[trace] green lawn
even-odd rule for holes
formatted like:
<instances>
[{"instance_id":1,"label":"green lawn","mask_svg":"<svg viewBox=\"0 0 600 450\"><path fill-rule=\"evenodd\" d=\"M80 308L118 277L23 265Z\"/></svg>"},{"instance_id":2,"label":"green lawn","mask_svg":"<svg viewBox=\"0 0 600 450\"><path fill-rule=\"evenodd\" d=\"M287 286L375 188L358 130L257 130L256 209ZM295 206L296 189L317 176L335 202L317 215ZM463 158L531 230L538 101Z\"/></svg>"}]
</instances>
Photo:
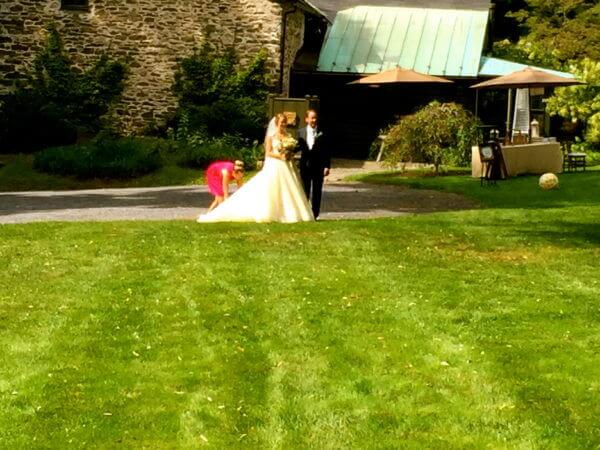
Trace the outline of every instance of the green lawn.
<instances>
[{"instance_id":1,"label":"green lawn","mask_svg":"<svg viewBox=\"0 0 600 450\"><path fill-rule=\"evenodd\" d=\"M600 444L600 273L600 172L562 176L560 191L539 192L535 177L512 179L495 188L481 188L468 177L408 180L463 191L480 199L483 209L366 221L336 221L289 225L223 224L201 225L183 222L56 223L0 226L0 448L417 448L597 448ZM387 175L386 182L399 182L397 175Z\"/></svg>"},{"instance_id":2,"label":"green lawn","mask_svg":"<svg viewBox=\"0 0 600 450\"><path fill-rule=\"evenodd\" d=\"M557 208L575 206L600 206L600 166L588 167L586 172L581 171L558 174L560 188L549 191L543 191L538 188L539 176L522 176L499 181L494 185L487 185L481 186L479 178L469 177L467 169L453 169L443 176L433 176L431 171L412 170L402 173L395 171L364 174L351 177L352 180L373 183L399 185L415 188L436 190L461 194L474 199L489 207L496 208Z\"/></svg>"}]
</instances>

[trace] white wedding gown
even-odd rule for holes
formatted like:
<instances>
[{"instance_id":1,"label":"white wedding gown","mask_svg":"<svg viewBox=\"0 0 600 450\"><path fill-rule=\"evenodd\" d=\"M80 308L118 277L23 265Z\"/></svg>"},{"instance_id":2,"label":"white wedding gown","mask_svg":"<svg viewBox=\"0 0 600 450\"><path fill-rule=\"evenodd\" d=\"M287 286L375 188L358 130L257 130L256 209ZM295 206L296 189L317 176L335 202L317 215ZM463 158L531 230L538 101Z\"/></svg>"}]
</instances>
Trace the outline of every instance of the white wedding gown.
<instances>
[{"instance_id":1,"label":"white wedding gown","mask_svg":"<svg viewBox=\"0 0 600 450\"><path fill-rule=\"evenodd\" d=\"M290 223L315 220L313 214L303 189L298 172L292 162L266 157L262 170L230 196L227 200L211 211L198 217L197 222L277 222ZM273 153L279 153L281 146L281 142L273 136Z\"/></svg>"}]
</instances>

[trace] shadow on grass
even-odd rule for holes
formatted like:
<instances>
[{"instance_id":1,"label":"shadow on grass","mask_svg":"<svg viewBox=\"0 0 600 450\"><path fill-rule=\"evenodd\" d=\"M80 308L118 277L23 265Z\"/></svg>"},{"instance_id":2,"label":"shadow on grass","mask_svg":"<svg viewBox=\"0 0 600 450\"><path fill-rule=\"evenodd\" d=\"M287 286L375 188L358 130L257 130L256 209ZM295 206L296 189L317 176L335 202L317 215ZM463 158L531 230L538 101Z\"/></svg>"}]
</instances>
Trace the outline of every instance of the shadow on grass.
<instances>
[{"instance_id":1,"label":"shadow on grass","mask_svg":"<svg viewBox=\"0 0 600 450\"><path fill-rule=\"evenodd\" d=\"M466 229L469 234L476 237L479 243L493 248L499 245L508 246L536 243L556 247L584 249L600 247L600 208L591 208L587 206L576 206L561 208L499 208L495 209L489 208L480 210L472 214L468 213L447 216L449 230L455 229L457 233ZM436 220L446 220L435 215Z\"/></svg>"},{"instance_id":2,"label":"shadow on grass","mask_svg":"<svg viewBox=\"0 0 600 450\"><path fill-rule=\"evenodd\" d=\"M554 220L532 221L528 223L523 222L513 227L512 231L514 235L521 236L528 242L545 242L553 246L567 248L588 248L600 246L600 227L595 222L585 222L577 220L562 220L558 218ZM501 233L506 224L498 224L498 232ZM599 213L595 219L600 219Z\"/></svg>"},{"instance_id":3,"label":"shadow on grass","mask_svg":"<svg viewBox=\"0 0 600 450\"><path fill-rule=\"evenodd\" d=\"M533 228L535 227L517 230L525 235L534 239L547 241L556 246L565 247L575 247L579 248L591 245L596 246L600 246L600 226L596 223L588 223L566 222L556 221L556 229Z\"/></svg>"}]
</instances>

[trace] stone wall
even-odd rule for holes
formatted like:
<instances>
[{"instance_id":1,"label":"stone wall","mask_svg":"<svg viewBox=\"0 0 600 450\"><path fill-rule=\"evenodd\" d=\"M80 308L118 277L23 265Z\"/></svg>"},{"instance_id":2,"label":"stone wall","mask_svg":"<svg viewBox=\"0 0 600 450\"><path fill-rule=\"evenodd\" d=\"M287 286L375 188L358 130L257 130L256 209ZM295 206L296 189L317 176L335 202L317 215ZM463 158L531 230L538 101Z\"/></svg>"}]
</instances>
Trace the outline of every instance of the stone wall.
<instances>
[{"instance_id":1,"label":"stone wall","mask_svg":"<svg viewBox=\"0 0 600 450\"><path fill-rule=\"evenodd\" d=\"M90 0L89 11L61 10L60 0L0 0L0 93L6 92L20 73L27 69L45 40L46 30L49 24L55 23L75 63L83 67L104 51L127 62L130 71L123 97L116 110L124 132L140 132L149 122L161 123L177 106L170 89L177 60L188 55L207 38L216 50L234 44L242 65L246 63L263 47L269 54L268 68L275 83L274 90L279 90L280 54L283 10L294 9L291 2L278 2L271 0L140 0L131 3L118 0ZM287 15L286 45L283 87L287 93L289 67L302 41L303 13L297 11Z\"/></svg>"},{"instance_id":2,"label":"stone wall","mask_svg":"<svg viewBox=\"0 0 600 450\"><path fill-rule=\"evenodd\" d=\"M281 91L285 96L289 95L290 81L290 72L298 51L302 46L304 41L305 19L304 13L300 10L296 8L292 9L288 9L284 14L286 22L285 39L283 65L283 73Z\"/></svg>"}]
</instances>

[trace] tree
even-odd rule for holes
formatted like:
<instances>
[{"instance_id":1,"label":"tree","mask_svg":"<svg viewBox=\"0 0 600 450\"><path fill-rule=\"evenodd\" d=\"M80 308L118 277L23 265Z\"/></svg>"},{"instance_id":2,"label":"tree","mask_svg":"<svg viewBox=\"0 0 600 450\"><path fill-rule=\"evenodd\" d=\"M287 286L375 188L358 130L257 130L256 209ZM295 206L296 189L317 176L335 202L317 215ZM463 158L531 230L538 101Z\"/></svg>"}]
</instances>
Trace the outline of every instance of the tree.
<instances>
[{"instance_id":1,"label":"tree","mask_svg":"<svg viewBox=\"0 0 600 450\"><path fill-rule=\"evenodd\" d=\"M492 41L498 41L507 40L516 42L523 33L519 23L510 13L527 7L527 4L525 0L498 0L493 2L493 14L490 32Z\"/></svg>"},{"instance_id":2,"label":"tree","mask_svg":"<svg viewBox=\"0 0 600 450\"><path fill-rule=\"evenodd\" d=\"M524 53L530 61L557 68L561 68L571 61L587 57L594 60L600 60L600 4L595 0L526 0L527 8L508 14L519 22L525 31L516 44L517 49Z\"/></svg>"},{"instance_id":3,"label":"tree","mask_svg":"<svg viewBox=\"0 0 600 450\"><path fill-rule=\"evenodd\" d=\"M580 85L561 88L556 89L555 94L547 100L547 111L552 115L557 115L575 121L580 121L586 124L585 140L600 148L600 61L595 61L587 58L573 65L572 69L578 79L586 83L585 85Z\"/></svg>"}]
</instances>

